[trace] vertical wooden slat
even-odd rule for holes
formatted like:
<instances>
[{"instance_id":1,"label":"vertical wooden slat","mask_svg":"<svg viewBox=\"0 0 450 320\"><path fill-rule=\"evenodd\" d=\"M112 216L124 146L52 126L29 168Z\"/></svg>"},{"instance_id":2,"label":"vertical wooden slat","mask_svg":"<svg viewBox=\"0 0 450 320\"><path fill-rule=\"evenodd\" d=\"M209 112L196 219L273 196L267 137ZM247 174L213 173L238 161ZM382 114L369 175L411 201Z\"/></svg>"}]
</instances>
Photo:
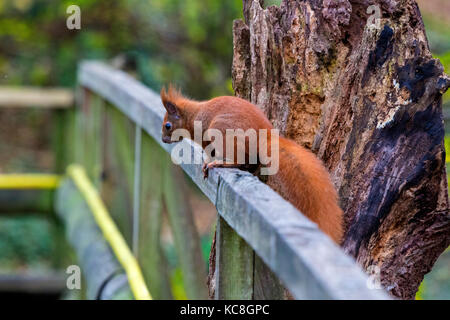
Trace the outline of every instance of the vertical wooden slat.
<instances>
[{"instance_id":1,"label":"vertical wooden slat","mask_svg":"<svg viewBox=\"0 0 450 320\"><path fill-rule=\"evenodd\" d=\"M216 270L215 275L216 279L215 292L215 298L221 300L237 299L238 300L249 300L253 299L253 287L254 253L251 247L228 225L224 219L219 216L216 229Z\"/></svg>"},{"instance_id":2,"label":"vertical wooden slat","mask_svg":"<svg viewBox=\"0 0 450 320\"><path fill-rule=\"evenodd\" d=\"M73 145L74 133L74 109L70 108L66 109L57 109L52 112L53 124L52 147L54 154L54 172L56 173L63 174L68 164L74 161L74 149Z\"/></svg>"},{"instance_id":3,"label":"vertical wooden slat","mask_svg":"<svg viewBox=\"0 0 450 320\"><path fill-rule=\"evenodd\" d=\"M74 145L73 143L75 135L75 108L66 108L62 109L56 109L52 111L52 122L53 130L51 140L54 159L54 173L60 174L64 174L67 166L74 161ZM52 214L51 217L53 224L52 231L52 235L54 239L55 249L52 258L52 267L56 269L61 269L67 267L67 263L69 259L71 249L65 238L64 231L64 227L61 220L57 218L57 216ZM43 191L51 196L47 199L39 197L35 200L44 200L49 203L47 212L54 212L54 200L55 196L53 191ZM25 190L25 195L31 193L32 198L39 191L33 190ZM15 198L14 204L22 203L23 202ZM29 199L26 195L24 199ZM42 203L40 201L36 203Z\"/></svg>"},{"instance_id":4,"label":"vertical wooden slat","mask_svg":"<svg viewBox=\"0 0 450 320\"><path fill-rule=\"evenodd\" d=\"M141 173L141 168L142 170L141 161L142 133L141 126L135 125L134 158L133 200L133 216L132 239L132 248L134 256L137 258L139 253L139 239L140 227L139 229L140 221L140 195Z\"/></svg>"},{"instance_id":5,"label":"vertical wooden slat","mask_svg":"<svg viewBox=\"0 0 450 320\"><path fill-rule=\"evenodd\" d=\"M88 96L90 95L89 90L78 84L75 90L75 107L72 116L73 117L72 122L73 127L72 130L72 136L67 136L68 143L67 147L71 149L71 155L70 162L76 163L83 164L84 154L84 111L87 106L85 106L89 103ZM81 289L79 294L81 299L88 299L86 280L84 273L81 280L82 282ZM64 225L64 229L67 234L68 231L68 227L66 222L61 220ZM55 196L55 205L56 207L59 199ZM66 235L66 241L70 241ZM57 208L55 213L58 213ZM79 258L76 262L79 263Z\"/></svg>"},{"instance_id":6,"label":"vertical wooden slat","mask_svg":"<svg viewBox=\"0 0 450 320\"><path fill-rule=\"evenodd\" d=\"M169 156L165 155L164 164L163 195L168 214L178 256L183 274L183 280L185 289L188 299L204 299L207 297L206 278L206 269L202 257L199 236L195 226L193 217L187 196L187 187L185 183L183 172L179 167L175 167L170 160Z\"/></svg>"},{"instance_id":7,"label":"vertical wooden slat","mask_svg":"<svg viewBox=\"0 0 450 320\"><path fill-rule=\"evenodd\" d=\"M122 172L124 181L123 182L127 184L131 191L134 180L134 139L135 125L123 114L115 108L111 107L111 114L112 126L111 130L115 151L115 155L118 160L119 170Z\"/></svg>"},{"instance_id":8,"label":"vertical wooden slat","mask_svg":"<svg viewBox=\"0 0 450 320\"><path fill-rule=\"evenodd\" d=\"M101 185L101 177L103 169L102 162L102 128L104 112L104 106L105 102L97 95L92 95L89 109L87 111L86 127L85 154L86 165L85 166L86 170L94 185L99 189Z\"/></svg>"},{"instance_id":9,"label":"vertical wooden slat","mask_svg":"<svg viewBox=\"0 0 450 320\"><path fill-rule=\"evenodd\" d=\"M85 105L88 103L87 98L88 100L89 91L86 89L81 87L77 87L76 92L76 105L74 119L75 126L74 130L75 132L74 137L72 142L74 151L74 157L73 159L75 163L83 164L84 154L84 129L83 131L84 123L84 113Z\"/></svg>"},{"instance_id":10,"label":"vertical wooden slat","mask_svg":"<svg viewBox=\"0 0 450 320\"><path fill-rule=\"evenodd\" d=\"M254 257L254 292L253 299L258 300L281 300L285 298L285 290L279 279L276 276L267 266L255 252Z\"/></svg>"},{"instance_id":11,"label":"vertical wooden slat","mask_svg":"<svg viewBox=\"0 0 450 320\"><path fill-rule=\"evenodd\" d=\"M163 172L161 168L166 157L163 151L155 141L146 134L142 133L141 160L141 172L140 205L138 261L141 266L144 277L151 293L154 299L172 299L168 269L168 263L162 249L160 240L162 220L162 188Z\"/></svg>"},{"instance_id":12,"label":"vertical wooden slat","mask_svg":"<svg viewBox=\"0 0 450 320\"><path fill-rule=\"evenodd\" d=\"M88 175L96 187L100 188L102 169L102 129L104 109L104 101L98 96L86 89L81 89L81 105L77 113L76 127L78 141L76 144L76 161L84 166Z\"/></svg>"},{"instance_id":13,"label":"vertical wooden slat","mask_svg":"<svg viewBox=\"0 0 450 320\"><path fill-rule=\"evenodd\" d=\"M105 202L113 218L128 244L131 246L132 238L132 214L134 171L134 125L119 111L113 107L108 105L106 109L106 114L104 134L104 147L105 151L103 159L104 170L103 171L102 198Z\"/></svg>"}]
</instances>

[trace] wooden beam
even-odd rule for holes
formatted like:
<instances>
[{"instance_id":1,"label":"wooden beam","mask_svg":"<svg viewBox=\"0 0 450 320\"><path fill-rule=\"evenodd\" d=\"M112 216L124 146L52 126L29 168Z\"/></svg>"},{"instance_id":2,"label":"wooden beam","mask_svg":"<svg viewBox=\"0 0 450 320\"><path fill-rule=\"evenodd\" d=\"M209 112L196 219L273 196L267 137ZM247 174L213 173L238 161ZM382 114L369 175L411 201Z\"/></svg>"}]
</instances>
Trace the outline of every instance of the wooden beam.
<instances>
[{"instance_id":1,"label":"wooden beam","mask_svg":"<svg viewBox=\"0 0 450 320\"><path fill-rule=\"evenodd\" d=\"M59 108L68 108L73 107L74 101L74 95L72 90L61 88L46 88L24 87L0 87L0 107L20 107Z\"/></svg>"},{"instance_id":2,"label":"wooden beam","mask_svg":"<svg viewBox=\"0 0 450 320\"><path fill-rule=\"evenodd\" d=\"M254 253L251 247L228 225L224 219L219 216L216 229L216 276L215 299L222 300L253 300L254 275L253 271L254 263Z\"/></svg>"},{"instance_id":3,"label":"wooden beam","mask_svg":"<svg viewBox=\"0 0 450 320\"><path fill-rule=\"evenodd\" d=\"M382 290L370 290L367 285L368 278L357 264L318 229L318 227L266 185L249 173L234 169L213 169L207 180L203 179L201 164L182 164L181 166L211 201L216 204L219 213L235 232L247 242L264 262L280 279L296 299L389 299L388 295ZM80 85L88 88L113 104L148 133L169 153L175 145L164 144L161 140L161 125L165 111L157 94L124 73L99 62L85 62L80 65L78 76ZM184 139L180 144L191 152L192 159L200 154L202 148L188 139Z\"/></svg>"}]
</instances>

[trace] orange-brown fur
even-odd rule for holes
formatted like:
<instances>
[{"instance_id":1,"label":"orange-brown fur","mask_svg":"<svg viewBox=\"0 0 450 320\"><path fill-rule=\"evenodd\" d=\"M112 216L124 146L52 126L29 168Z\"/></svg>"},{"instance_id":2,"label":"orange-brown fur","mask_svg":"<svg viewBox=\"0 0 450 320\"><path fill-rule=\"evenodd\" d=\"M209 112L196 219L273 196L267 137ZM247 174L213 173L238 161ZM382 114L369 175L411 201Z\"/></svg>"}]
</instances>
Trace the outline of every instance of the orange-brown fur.
<instances>
[{"instance_id":1,"label":"orange-brown fur","mask_svg":"<svg viewBox=\"0 0 450 320\"><path fill-rule=\"evenodd\" d=\"M279 137L279 171L274 175L269 175L267 183L314 222L337 243L341 242L343 231L343 213L338 204L338 197L327 171L320 160L311 152L288 139ZM259 108L247 101L236 97L225 96L214 98L208 101L198 102L186 98L171 86L168 91L162 90L161 95L162 102L168 111L173 109L168 108L168 103L176 107L176 112L167 112L164 119L163 128L163 141L168 143L173 130L181 128L188 129L192 137L194 136L193 121L202 121L203 132L210 128L219 129L225 137L225 129L241 129L245 131L251 128L256 130L263 129L269 130L274 128L270 122ZM221 164L209 163L208 168L217 166L226 167L237 167L248 170L250 166L239 164ZM171 122L174 127L170 130L166 130L164 126L165 122ZM203 149L207 146L209 142L203 142Z\"/></svg>"}]
</instances>

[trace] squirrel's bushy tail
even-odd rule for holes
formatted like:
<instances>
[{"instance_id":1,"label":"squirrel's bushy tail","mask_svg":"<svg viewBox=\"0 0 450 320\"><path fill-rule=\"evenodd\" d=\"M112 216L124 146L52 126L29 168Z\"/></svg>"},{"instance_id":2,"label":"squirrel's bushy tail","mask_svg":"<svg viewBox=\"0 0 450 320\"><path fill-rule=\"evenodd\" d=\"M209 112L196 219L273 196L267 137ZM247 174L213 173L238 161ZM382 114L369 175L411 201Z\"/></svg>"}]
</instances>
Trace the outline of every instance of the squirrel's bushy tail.
<instances>
[{"instance_id":1,"label":"squirrel's bushy tail","mask_svg":"<svg viewBox=\"0 0 450 320\"><path fill-rule=\"evenodd\" d=\"M327 171L320 160L310 151L298 145L293 141L280 137L279 140L279 171L274 175L268 176L267 184L280 193L282 197L289 201L300 211L317 224L321 230L332 238L338 244L341 242L343 234L343 213L338 203L338 196Z\"/></svg>"}]
</instances>

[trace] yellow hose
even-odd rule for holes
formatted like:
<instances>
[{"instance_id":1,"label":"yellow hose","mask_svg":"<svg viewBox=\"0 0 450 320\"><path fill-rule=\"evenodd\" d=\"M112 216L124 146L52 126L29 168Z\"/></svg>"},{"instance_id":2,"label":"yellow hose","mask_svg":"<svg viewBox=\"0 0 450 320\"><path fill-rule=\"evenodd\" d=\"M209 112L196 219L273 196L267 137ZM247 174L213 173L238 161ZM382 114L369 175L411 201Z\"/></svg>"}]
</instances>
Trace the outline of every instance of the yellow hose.
<instances>
[{"instance_id":1,"label":"yellow hose","mask_svg":"<svg viewBox=\"0 0 450 320\"><path fill-rule=\"evenodd\" d=\"M129 280L131 290L137 300L151 300L152 298L145 284L141 271L137 262L108 212L105 206L99 196L96 190L89 180L83 168L78 165L70 165L67 169L68 176L72 178L75 184L85 199L93 214L96 221L113 250L120 263L124 268Z\"/></svg>"},{"instance_id":2,"label":"yellow hose","mask_svg":"<svg viewBox=\"0 0 450 320\"><path fill-rule=\"evenodd\" d=\"M57 175L47 174L0 174L0 189L53 189L57 188L60 182L61 177Z\"/></svg>"}]
</instances>

